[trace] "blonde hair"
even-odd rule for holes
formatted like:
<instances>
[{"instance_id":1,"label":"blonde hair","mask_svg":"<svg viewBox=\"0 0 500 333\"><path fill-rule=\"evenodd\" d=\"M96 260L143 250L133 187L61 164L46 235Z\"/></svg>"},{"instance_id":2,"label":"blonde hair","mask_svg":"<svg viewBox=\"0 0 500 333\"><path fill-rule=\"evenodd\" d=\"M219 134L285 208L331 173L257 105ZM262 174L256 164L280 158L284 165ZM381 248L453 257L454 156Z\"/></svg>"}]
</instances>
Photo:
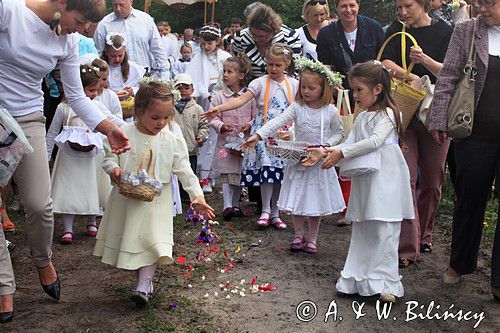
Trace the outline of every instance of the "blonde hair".
<instances>
[{"instance_id":1,"label":"blonde hair","mask_svg":"<svg viewBox=\"0 0 500 333\"><path fill-rule=\"evenodd\" d=\"M294 75L295 71L295 65L293 59L293 52L291 48L282 43L276 43L268 47L265 54L266 58L270 55L284 57L285 59L289 64L286 69L288 75Z\"/></svg>"},{"instance_id":2,"label":"blonde hair","mask_svg":"<svg viewBox=\"0 0 500 333\"><path fill-rule=\"evenodd\" d=\"M309 16L318 14L322 12L324 10L326 13L326 17L330 17L330 12L329 7L327 2L323 5L317 3L314 5L310 5L310 0L305 0L304 3L302 10L302 14L301 15L303 20L307 22Z\"/></svg>"},{"instance_id":3,"label":"blonde hair","mask_svg":"<svg viewBox=\"0 0 500 333\"><path fill-rule=\"evenodd\" d=\"M333 88L326 77L310 70L304 69L300 75L299 84L299 88L295 97L295 101L301 105L304 105L305 103L304 99L301 93L301 89L300 88L302 79L305 74L314 76L319 81L322 88L322 94L320 100L320 105L325 106L331 104L333 101Z\"/></svg>"}]
</instances>

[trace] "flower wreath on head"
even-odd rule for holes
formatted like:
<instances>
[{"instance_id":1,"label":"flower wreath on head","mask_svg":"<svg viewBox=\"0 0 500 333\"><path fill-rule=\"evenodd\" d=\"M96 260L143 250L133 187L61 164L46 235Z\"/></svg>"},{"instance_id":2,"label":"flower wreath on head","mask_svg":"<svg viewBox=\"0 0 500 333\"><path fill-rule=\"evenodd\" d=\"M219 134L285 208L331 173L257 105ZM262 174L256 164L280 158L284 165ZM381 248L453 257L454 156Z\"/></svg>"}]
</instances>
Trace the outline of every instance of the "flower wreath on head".
<instances>
[{"instance_id":1,"label":"flower wreath on head","mask_svg":"<svg viewBox=\"0 0 500 333\"><path fill-rule=\"evenodd\" d=\"M99 68L89 65L86 65L89 67L85 68L86 67L82 68L81 67L81 72L83 73L87 73L87 71L90 72L95 71L93 72L98 72L100 71Z\"/></svg>"},{"instance_id":2,"label":"flower wreath on head","mask_svg":"<svg viewBox=\"0 0 500 333\"><path fill-rule=\"evenodd\" d=\"M179 90L176 89L175 86L174 82L170 80L166 80L154 77L143 77L140 81L141 84L156 83L164 85L170 90L173 96L174 103L180 100L181 96Z\"/></svg>"},{"instance_id":3,"label":"flower wreath on head","mask_svg":"<svg viewBox=\"0 0 500 333\"><path fill-rule=\"evenodd\" d=\"M294 61L295 66L300 73L306 70L316 73L326 78L329 82L332 87L342 84L343 75L337 72L334 72L327 67L323 64L317 61L312 60L305 57L300 57Z\"/></svg>"},{"instance_id":4,"label":"flower wreath on head","mask_svg":"<svg viewBox=\"0 0 500 333\"><path fill-rule=\"evenodd\" d=\"M126 37L122 34L114 32L111 32L106 35L106 43L107 45L112 47L115 51L118 51L127 45L126 41ZM112 38L115 36L119 36L123 38L122 46L117 48L117 47L114 46Z\"/></svg>"}]
</instances>

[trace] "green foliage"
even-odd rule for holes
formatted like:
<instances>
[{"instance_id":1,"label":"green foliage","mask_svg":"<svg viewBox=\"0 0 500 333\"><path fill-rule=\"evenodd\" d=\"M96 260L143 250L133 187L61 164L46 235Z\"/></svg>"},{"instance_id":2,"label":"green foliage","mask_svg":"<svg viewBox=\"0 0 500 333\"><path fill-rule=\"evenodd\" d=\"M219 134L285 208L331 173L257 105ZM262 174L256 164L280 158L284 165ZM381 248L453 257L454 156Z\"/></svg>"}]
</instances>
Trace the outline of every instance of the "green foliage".
<instances>
[{"instance_id":1,"label":"green foliage","mask_svg":"<svg viewBox=\"0 0 500 333\"><path fill-rule=\"evenodd\" d=\"M184 9L175 9L165 4L160 0L155 0L151 2L150 11L150 15L154 17L156 21L168 20L174 32L182 32L185 28L192 27L199 27L203 25L204 9L204 3L200 2L192 5ZM259 0L263 3L270 5L276 12L280 14L285 24L296 29L304 24L301 16L301 12L304 1L300 0ZM215 6L215 21L219 22L223 28L228 26L232 17L239 17L244 20L243 12L246 6L255 0L218 0ZM390 0L361 0L361 6L360 13L366 16L376 19L384 25L389 23L393 20L394 14L394 2ZM135 0L134 7L144 11L144 0ZM211 21L211 13L212 7L209 3L207 6L207 21ZM329 6L332 13L335 13L335 0L330 0ZM108 12L111 12L111 1L107 0L108 4Z\"/></svg>"}]
</instances>

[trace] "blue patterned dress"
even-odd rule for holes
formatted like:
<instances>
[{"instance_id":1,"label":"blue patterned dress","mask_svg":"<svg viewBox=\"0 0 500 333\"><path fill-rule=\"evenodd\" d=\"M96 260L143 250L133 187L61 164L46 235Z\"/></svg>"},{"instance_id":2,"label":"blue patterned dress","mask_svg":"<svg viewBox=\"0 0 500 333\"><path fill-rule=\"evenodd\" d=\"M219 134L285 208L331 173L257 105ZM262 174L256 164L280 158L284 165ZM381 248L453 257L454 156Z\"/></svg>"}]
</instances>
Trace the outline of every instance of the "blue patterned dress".
<instances>
[{"instance_id":1,"label":"blue patterned dress","mask_svg":"<svg viewBox=\"0 0 500 333\"><path fill-rule=\"evenodd\" d=\"M249 153L245 153L241 181L241 185L246 186L258 186L262 183L268 183L281 184L283 177L284 162L280 158L269 155L265 146L265 142L260 141L255 148ZM269 102L267 117L267 122L273 119L282 113L289 105L287 98L283 90L278 89ZM250 135L255 134L264 124L264 117L263 110L259 110L259 112L254 119L252 125Z\"/></svg>"}]
</instances>

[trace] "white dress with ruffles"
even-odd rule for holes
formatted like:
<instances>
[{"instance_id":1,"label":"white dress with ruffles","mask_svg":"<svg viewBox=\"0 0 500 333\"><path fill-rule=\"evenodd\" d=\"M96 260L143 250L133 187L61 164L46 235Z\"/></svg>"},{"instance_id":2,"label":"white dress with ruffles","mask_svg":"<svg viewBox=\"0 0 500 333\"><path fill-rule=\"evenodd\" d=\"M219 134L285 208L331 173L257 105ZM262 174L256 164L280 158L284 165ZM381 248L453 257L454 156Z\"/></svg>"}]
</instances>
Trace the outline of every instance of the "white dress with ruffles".
<instances>
[{"instance_id":1,"label":"white dress with ruffles","mask_svg":"<svg viewBox=\"0 0 500 333\"><path fill-rule=\"evenodd\" d=\"M341 149L344 157L349 158L360 156L379 149L381 154L381 168L377 171L352 178L351 193L346 218L352 222L352 236L346 261L340 277L336 285L337 291L348 294L358 293L362 296L369 296L377 294L391 294L399 298L405 294L398 268L398 249L401 225L401 220L414 218L414 213L409 171L398 143L395 128L395 119L391 109L387 109L387 115L383 112L363 112L359 114L347 141L352 141L356 143Z\"/></svg>"},{"instance_id":2,"label":"white dress with ruffles","mask_svg":"<svg viewBox=\"0 0 500 333\"><path fill-rule=\"evenodd\" d=\"M325 216L340 212L346 208L335 168L322 170L320 163L311 167L304 167L299 162L294 164L287 163L284 172L284 176L277 206L282 210L290 212L294 215L309 216ZM339 144L343 137L343 130L338 112L333 104L316 109L294 102L291 106L256 132L264 140L272 135L284 125L293 121L295 125L295 140L308 143L310 145L328 144L332 146Z\"/></svg>"}]
</instances>

